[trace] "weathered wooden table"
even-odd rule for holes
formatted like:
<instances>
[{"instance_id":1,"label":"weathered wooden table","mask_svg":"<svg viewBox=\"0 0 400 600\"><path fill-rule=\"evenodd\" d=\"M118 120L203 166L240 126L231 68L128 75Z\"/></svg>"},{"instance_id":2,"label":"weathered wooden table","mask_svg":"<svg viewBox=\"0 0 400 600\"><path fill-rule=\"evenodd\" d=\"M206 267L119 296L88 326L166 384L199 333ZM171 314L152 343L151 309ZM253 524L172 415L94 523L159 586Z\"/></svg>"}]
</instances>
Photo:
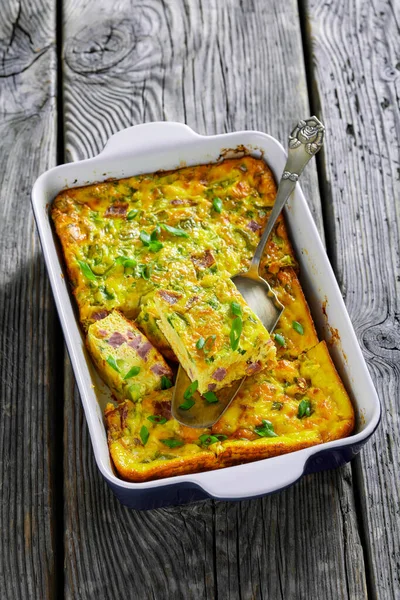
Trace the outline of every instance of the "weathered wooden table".
<instances>
[{"instance_id":1,"label":"weathered wooden table","mask_svg":"<svg viewBox=\"0 0 400 600\"><path fill-rule=\"evenodd\" d=\"M0 597L6 599L116 599L329 599L400 598L400 479L400 429L398 385L400 375L399 270L400 4L392 0L228 0L59 0L2 0L0 11L0 155L1 407L0 430ZM376 434L352 464L338 470L310 476L286 491L263 499L234 503L206 501L189 506L140 513L128 510L117 502L98 473L51 295L30 206L30 190L38 174L58 163L96 155L112 133L131 124L162 119L184 121L202 134L247 129L262 129L285 141L288 129L298 118L312 113L319 115L327 125L326 147L304 177L304 186L383 405L382 423Z\"/></svg>"}]
</instances>

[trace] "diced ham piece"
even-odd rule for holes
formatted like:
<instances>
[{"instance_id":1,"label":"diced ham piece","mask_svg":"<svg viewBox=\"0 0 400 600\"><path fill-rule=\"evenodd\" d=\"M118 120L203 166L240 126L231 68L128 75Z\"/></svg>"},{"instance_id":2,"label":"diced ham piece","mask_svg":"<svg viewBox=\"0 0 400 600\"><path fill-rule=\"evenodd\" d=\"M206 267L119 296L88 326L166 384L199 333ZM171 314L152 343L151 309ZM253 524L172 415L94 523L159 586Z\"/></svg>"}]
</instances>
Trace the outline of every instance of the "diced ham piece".
<instances>
[{"instance_id":1,"label":"diced ham piece","mask_svg":"<svg viewBox=\"0 0 400 600\"><path fill-rule=\"evenodd\" d=\"M128 330L127 330L126 334L127 338L131 340L135 338L135 335L132 331Z\"/></svg>"},{"instance_id":2,"label":"diced ham piece","mask_svg":"<svg viewBox=\"0 0 400 600\"><path fill-rule=\"evenodd\" d=\"M159 363L155 363L151 368L151 371L156 375L160 376L164 375L167 376L171 376L171 372L169 368L166 366Z\"/></svg>"},{"instance_id":3,"label":"diced ham piece","mask_svg":"<svg viewBox=\"0 0 400 600\"><path fill-rule=\"evenodd\" d=\"M171 201L171 205L177 206L175 205L180 205L184 204L184 201L181 199L175 199Z\"/></svg>"},{"instance_id":4,"label":"diced ham piece","mask_svg":"<svg viewBox=\"0 0 400 600\"><path fill-rule=\"evenodd\" d=\"M258 362L250 363L246 368L246 374L251 375L261 371L262 366L260 361L256 361Z\"/></svg>"},{"instance_id":5,"label":"diced ham piece","mask_svg":"<svg viewBox=\"0 0 400 600\"><path fill-rule=\"evenodd\" d=\"M202 268L207 268L211 266L215 263L215 259L212 253L208 248L202 255L193 255L192 254L191 259L195 267Z\"/></svg>"},{"instance_id":6,"label":"diced ham piece","mask_svg":"<svg viewBox=\"0 0 400 600\"><path fill-rule=\"evenodd\" d=\"M227 371L225 368L217 368L212 375L212 378L219 382L223 380L226 377Z\"/></svg>"},{"instance_id":7,"label":"diced ham piece","mask_svg":"<svg viewBox=\"0 0 400 600\"><path fill-rule=\"evenodd\" d=\"M107 331L103 329L99 329L97 333L97 337L103 338L107 337L108 333Z\"/></svg>"},{"instance_id":8,"label":"diced ham piece","mask_svg":"<svg viewBox=\"0 0 400 600\"><path fill-rule=\"evenodd\" d=\"M92 319L96 321L101 320L107 317L108 313L109 312L105 310L101 310L92 314Z\"/></svg>"},{"instance_id":9,"label":"diced ham piece","mask_svg":"<svg viewBox=\"0 0 400 600\"><path fill-rule=\"evenodd\" d=\"M153 347L151 343L147 341L141 346L137 349L137 352L140 357L144 360L147 361L147 357L151 349L153 349Z\"/></svg>"},{"instance_id":10,"label":"diced ham piece","mask_svg":"<svg viewBox=\"0 0 400 600\"><path fill-rule=\"evenodd\" d=\"M120 346L124 343L126 342L126 338L120 333L118 332L114 332L110 337L108 341L109 345L110 345L114 348L116 348Z\"/></svg>"},{"instance_id":11,"label":"diced ham piece","mask_svg":"<svg viewBox=\"0 0 400 600\"><path fill-rule=\"evenodd\" d=\"M255 232L261 229L261 225L260 224L253 220L251 220L247 225L247 229L248 227L251 231Z\"/></svg>"},{"instance_id":12,"label":"diced ham piece","mask_svg":"<svg viewBox=\"0 0 400 600\"><path fill-rule=\"evenodd\" d=\"M154 409L154 413L163 417L168 420L171 418L171 410L170 403L168 402L163 402L157 401L153 403Z\"/></svg>"},{"instance_id":13,"label":"diced ham piece","mask_svg":"<svg viewBox=\"0 0 400 600\"><path fill-rule=\"evenodd\" d=\"M119 203L115 203L110 205L107 209L104 216L106 217L121 216L125 216L126 213L128 208L128 204L123 204Z\"/></svg>"},{"instance_id":14,"label":"diced ham piece","mask_svg":"<svg viewBox=\"0 0 400 600\"><path fill-rule=\"evenodd\" d=\"M128 342L128 345L134 349L136 350L141 346L142 340L142 336L140 335L136 335L138 336L134 336L132 341Z\"/></svg>"},{"instance_id":15,"label":"diced ham piece","mask_svg":"<svg viewBox=\"0 0 400 600\"><path fill-rule=\"evenodd\" d=\"M179 299L182 295L173 292L164 290L159 290L159 295L163 298L171 305L175 304Z\"/></svg>"},{"instance_id":16,"label":"diced ham piece","mask_svg":"<svg viewBox=\"0 0 400 600\"><path fill-rule=\"evenodd\" d=\"M213 383L209 383L211 384L208 384L208 390L210 391L214 391L216 389L217 385Z\"/></svg>"}]
</instances>

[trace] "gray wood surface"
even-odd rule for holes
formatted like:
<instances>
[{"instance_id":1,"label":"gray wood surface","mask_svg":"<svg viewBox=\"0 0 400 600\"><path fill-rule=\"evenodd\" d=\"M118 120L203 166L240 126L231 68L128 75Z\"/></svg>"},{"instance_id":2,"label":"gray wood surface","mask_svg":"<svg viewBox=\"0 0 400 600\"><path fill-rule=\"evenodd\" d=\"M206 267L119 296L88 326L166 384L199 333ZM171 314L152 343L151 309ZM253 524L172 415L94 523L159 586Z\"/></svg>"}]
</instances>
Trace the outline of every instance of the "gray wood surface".
<instances>
[{"instance_id":1,"label":"gray wood surface","mask_svg":"<svg viewBox=\"0 0 400 600\"><path fill-rule=\"evenodd\" d=\"M67 598L111 598L127 594L133 597L198 599L203 598L367 598L363 554L356 518L351 468L309 477L293 488L273 497L234 504L206 501L190 506L140 513L122 508L108 491L95 466L78 395L73 390L73 377L67 364L65 395L65 581ZM183 2L179 0L110 3L105 0L88 0L80 4L67 0L64 6L64 96L66 155L72 161L97 154L112 132L135 123L160 119L184 121L202 134L249 128L266 130L285 142L290 124L309 112L299 17L295 0L284 4L261 1ZM308 170L304 186L321 232L322 219L315 166Z\"/></svg>"},{"instance_id":2,"label":"gray wood surface","mask_svg":"<svg viewBox=\"0 0 400 600\"><path fill-rule=\"evenodd\" d=\"M364 529L368 573L371 581L372 597L385 599L400 598L400 420L399 397L400 359L400 221L399 208L400 186L399 150L400 116L399 108L400 86L399 38L400 4L372 0L368 2L340 3L340 8L320 0L309 0L307 8L310 39L312 38L314 73L321 115L330 133L325 149L323 190L327 209L327 236L330 241L331 259L344 294L346 303L382 403L382 421L380 427L355 464L360 500L360 513Z\"/></svg>"},{"instance_id":3,"label":"gray wood surface","mask_svg":"<svg viewBox=\"0 0 400 600\"><path fill-rule=\"evenodd\" d=\"M53 1L3 0L0 12L0 322L0 597L6 599L55 598L58 587L57 503L57 495L53 483L63 481L57 477L55 461L62 448L56 441L58 404L62 399L62 392L57 384L57 346L62 348L60 335L30 204L31 187L39 173L54 165L56 161L56 118L55 95L56 68L55 53L55 15Z\"/></svg>"}]
</instances>

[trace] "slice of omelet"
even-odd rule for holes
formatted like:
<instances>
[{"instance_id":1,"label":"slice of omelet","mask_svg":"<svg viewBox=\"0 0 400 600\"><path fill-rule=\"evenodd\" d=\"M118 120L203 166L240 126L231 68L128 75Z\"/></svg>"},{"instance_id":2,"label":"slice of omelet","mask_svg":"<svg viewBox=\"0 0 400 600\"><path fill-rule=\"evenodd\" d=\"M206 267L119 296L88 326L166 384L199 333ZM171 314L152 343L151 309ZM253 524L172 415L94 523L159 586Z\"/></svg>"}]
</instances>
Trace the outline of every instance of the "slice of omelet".
<instances>
[{"instance_id":1,"label":"slice of omelet","mask_svg":"<svg viewBox=\"0 0 400 600\"><path fill-rule=\"evenodd\" d=\"M163 385L172 385L172 372L162 356L132 322L128 321L119 311L114 311L106 317L90 325L87 336L87 345L94 362L101 376L111 389L118 400L122 401L127 398L136 401L151 391L161 389Z\"/></svg>"},{"instance_id":2,"label":"slice of omelet","mask_svg":"<svg viewBox=\"0 0 400 600\"><path fill-rule=\"evenodd\" d=\"M235 380L272 366L275 358L275 347L267 331L259 319L247 304L230 279L221 279L211 276L203 279L200 286L188 287L186 294L166 289L158 291L155 296L155 304L160 316L160 327L182 366L193 382L197 381L200 394L225 387Z\"/></svg>"},{"instance_id":3,"label":"slice of omelet","mask_svg":"<svg viewBox=\"0 0 400 600\"><path fill-rule=\"evenodd\" d=\"M336 439L350 434L354 425L354 412L349 398L331 360L325 342L321 342L314 348L303 354L295 361L280 359L272 373L264 371L248 378L235 399L221 418L213 427L200 430L183 426L172 417L170 410L172 390L148 394L139 405L128 401L117 407L108 404L105 412L110 452L118 473L126 480L140 481L219 468L287 453Z\"/></svg>"}]
</instances>

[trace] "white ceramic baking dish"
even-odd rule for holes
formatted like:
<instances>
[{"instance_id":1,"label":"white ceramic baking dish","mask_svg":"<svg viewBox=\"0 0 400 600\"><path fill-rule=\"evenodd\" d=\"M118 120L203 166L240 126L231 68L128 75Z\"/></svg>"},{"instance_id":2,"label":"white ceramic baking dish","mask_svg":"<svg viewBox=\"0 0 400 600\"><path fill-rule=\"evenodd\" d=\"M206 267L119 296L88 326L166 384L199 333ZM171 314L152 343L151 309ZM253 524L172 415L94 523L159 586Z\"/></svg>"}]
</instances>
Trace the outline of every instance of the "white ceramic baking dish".
<instances>
[{"instance_id":1,"label":"white ceramic baking dish","mask_svg":"<svg viewBox=\"0 0 400 600\"><path fill-rule=\"evenodd\" d=\"M87 354L73 299L70 293L58 242L50 222L48 207L55 196L64 188L81 186L111 178L119 178L166 169L217 161L228 148L232 155L250 154L263 157L278 180L285 164L286 154L279 142L269 135L255 131L247 131L211 136L201 136L182 123L156 122L131 127L112 136L101 153L94 158L53 168L39 177L32 190L32 203L53 292L88 424L95 456L100 471L121 502L133 508L150 508L185 502L206 497L228 500L235 500L260 496L288 487L304 474L341 465L352 458L376 429L380 416L380 404L328 259L299 184L286 207L286 216L294 248L300 264L302 285L320 336L328 342L334 361L356 408L357 422L355 433L350 437L276 457L214 471L163 479L146 483L129 483L118 478L110 461L103 418L103 409L110 396L94 369Z\"/></svg>"}]
</instances>

